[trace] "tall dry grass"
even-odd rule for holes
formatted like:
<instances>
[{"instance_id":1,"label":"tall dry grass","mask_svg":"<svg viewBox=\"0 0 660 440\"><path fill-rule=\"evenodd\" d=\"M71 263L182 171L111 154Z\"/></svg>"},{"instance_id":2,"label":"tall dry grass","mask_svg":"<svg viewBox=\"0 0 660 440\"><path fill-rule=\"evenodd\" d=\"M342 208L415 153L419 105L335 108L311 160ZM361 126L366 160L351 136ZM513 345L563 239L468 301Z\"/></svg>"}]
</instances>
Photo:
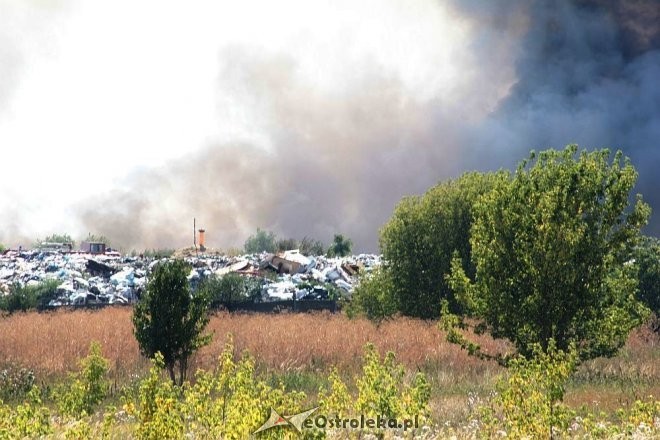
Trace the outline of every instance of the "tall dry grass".
<instances>
[{"instance_id":1,"label":"tall dry grass","mask_svg":"<svg viewBox=\"0 0 660 440\"><path fill-rule=\"evenodd\" d=\"M364 319L350 320L342 315L320 314L285 314L277 315L220 313L212 317L207 330L213 333L212 343L200 350L191 363L191 368L214 369L228 333L232 333L237 354L246 350L254 356L261 372L308 382L294 382L292 386L312 392L326 377L330 366L336 365L345 376L354 375L360 369L363 346L372 341L381 352L394 351L399 361L406 365L411 373L418 370L425 372L432 385L432 412L438 419L457 424L470 419L472 409L493 389L496 376L504 371L496 364L471 357L455 345L447 343L436 323L400 317L378 326ZM108 308L97 311L58 311L46 313L20 313L0 318L0 367L10 364L32 368L42 380L56 379L77 368L79 359L85 356L92 339L102 343L103 354L111 363L111 376L117 386L132 380L132 376L145 373L149 364L140 354L134 337L130 308ZM660 349L657 335L641 328L632 334L626 346L616 358L591 360L580 367L568 389L566 400L572 407L586 405L595 409L612 410L649 394L660 395ZM481 335L478 341L487 352L505 352L511 346Z\"/></svg>"},{"instance_id":2,"label":"tall dry grass","mask_svg":"<svg viewBox=\"0 0 660 440\"><path fill-rule=\"evenodd\" d=\"M211 344L203 348L190 363L193 371L198 368L214 369L228 334L232 333L237 353L247 350L255 357L261 370L279 373L325 373L333 365L338 366L343 374L350 375L360 370L363 347L368 342L373 342L381 352L394 351L398 359L412 371L421 370L428 374L434 389L445 396L464 396L475 390L488 391L492 386L494 377L503 371L496 364L471 357L454 345L446 342L444 333L439 330L436 323L401 317L376 325L364 319L350 320L341 314L237 314L219 313L212 317L207 329L214 334ZM11 364L32 368L40 377L60 376L77 368L78 360L86 355L90 342L94 339L102 344L103 354L111 361L111 373L118 382L132 375L144 373L149 364L140 354L134 337L130 308L108 308L97 311L59 311L44 313L20 313L0 318L0 365ZM660 349L655 336L642 328L634 333L618 357L611 359L598 359L584 364L577 373L570 397L575 403L592 401L591 393L600 393L599 389L629 391L634 384L636 393L660 392ZM510 347L504 342L480 335L479 343L489 352L504 352Z\"/></svg>"},{"instance_id":3,"label":"tall dry grass","mask_svg":"<svg viewBox=\"0 0 660 440\"><path fill-rule=\"evenodd\" d=\"M277 315L220 313L211 318L208 329L214 335L212 343L197 354L192 364L193 368L213 368L228 336L232 333L237 352L249 351L264 368L286 371L324 370L335 364L347 372L359 369L363 347L368 342L372 342L382 351L395 351L398 359L411 369L468 370L479 371L496 367L468 356L457 347L447 342L435 323L406 318L400 318L377 325L363 319L349 320L344 315L320 314L283 314ZM96 340L102 344L104 356L111 361L112 369L122 374L143 371L147 363L140 355L133 333L130 308L108 308L97 311L59 311L44 313L20 313L0 318L0 363L11 363L29 367L44 375L59 375L77 368L77 360L85 356L91 340ZM481 342L491 350L500 350L506 345L483 336Z\"/></svg>"}]
</instances>

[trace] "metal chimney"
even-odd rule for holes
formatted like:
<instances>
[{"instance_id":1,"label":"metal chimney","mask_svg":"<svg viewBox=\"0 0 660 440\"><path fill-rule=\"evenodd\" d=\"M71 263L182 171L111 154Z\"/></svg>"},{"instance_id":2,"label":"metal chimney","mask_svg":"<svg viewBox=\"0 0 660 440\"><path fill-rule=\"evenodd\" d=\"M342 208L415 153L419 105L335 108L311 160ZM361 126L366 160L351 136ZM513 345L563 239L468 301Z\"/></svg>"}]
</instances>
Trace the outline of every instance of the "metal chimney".
<instances>
[{"instance_id":1,"label":"metal chimney","mask_svg":"<svg viewBox=\"0 0 660 440\"><path fill-rule=\"evenodd\" d=\"M199 236L199 240L198 238L199 246L199 247L202 252L206 250L205 245L205 229L200 229L198 230Z\"/></svg>"}]
</instances>

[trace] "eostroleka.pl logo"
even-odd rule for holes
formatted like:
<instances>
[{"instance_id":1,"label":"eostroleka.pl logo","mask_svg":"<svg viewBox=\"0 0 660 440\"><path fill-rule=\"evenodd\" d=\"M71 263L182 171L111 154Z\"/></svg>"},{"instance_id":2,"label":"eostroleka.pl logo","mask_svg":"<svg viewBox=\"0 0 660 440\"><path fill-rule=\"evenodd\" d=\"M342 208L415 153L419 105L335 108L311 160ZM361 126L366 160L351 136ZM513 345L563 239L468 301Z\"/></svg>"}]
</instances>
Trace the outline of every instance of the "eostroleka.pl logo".
<instances>
[{"instance_id":1,"label":"eostroleka.pl logo","mask_svg":"<svg viewBox=\"0 0 660 440\"><path fill-rule=\"evenodd\" d=\"M275 410L271 408L271 412L269 418L260 428L255 431L255 434L268 429L280 426L293 426L300 434L302 431L302 425L307 418L319 408L316 407L307 411L289 416L280 416Z\"/></svg>"},{"instance_id":2,"label":"eostroleka.pl logo","mask_svg":"<svg viewBox=\"0 0 660 440\"><path fill-rule=\"evenodd\" d=\"M375 430L392 429L401 429L404 431L411 429L417 429L419 425L418 417L400 420L387 418L382 416L370 417L363 416L350 418L328 417L320 414L311 419L310 416L320 407L316 407L306 411L289 416L283 416L279 414L272 408L268 419L254 434L273 428L291 426L299 433L304 429L350 429L354 430L363 429Z\"/></svg>"}]
</instances>

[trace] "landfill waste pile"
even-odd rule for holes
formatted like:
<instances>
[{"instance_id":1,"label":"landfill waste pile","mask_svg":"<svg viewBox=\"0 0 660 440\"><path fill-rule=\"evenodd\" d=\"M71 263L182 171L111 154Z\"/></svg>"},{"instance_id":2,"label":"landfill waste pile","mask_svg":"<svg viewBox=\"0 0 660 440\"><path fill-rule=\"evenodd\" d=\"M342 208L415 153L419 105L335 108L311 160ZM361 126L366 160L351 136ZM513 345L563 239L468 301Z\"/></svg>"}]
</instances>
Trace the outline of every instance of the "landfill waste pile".
<instances>
[{"instance_id":1,"label":"landfill waste pile","mask_svg":"<svg viewBox=\"0 0 660 440\"><path fill-rule=\"evenodd\" d=\"M0 255L0 296L9 294L13 286L36 286L45 282L57 283L56 293L44 306L48 307L111 304L130 304L137 301L146 287L149 271L161 260L139 256L123 256L116 252L97 254L73 252L34 250L10 250ZM261 280L262 286L260 301L329 299L328 286L334 286L341 296L349 298L357 281L359 272L369 272L382 263L380 256L368 254L333 258L305 256L296 250L275 254L251 254L233 257L209 254L189 255L183 258L192 266L188 279L194 290L206 279L212 276L220 277L232 273Z\"/></svg>"}]
</instances>

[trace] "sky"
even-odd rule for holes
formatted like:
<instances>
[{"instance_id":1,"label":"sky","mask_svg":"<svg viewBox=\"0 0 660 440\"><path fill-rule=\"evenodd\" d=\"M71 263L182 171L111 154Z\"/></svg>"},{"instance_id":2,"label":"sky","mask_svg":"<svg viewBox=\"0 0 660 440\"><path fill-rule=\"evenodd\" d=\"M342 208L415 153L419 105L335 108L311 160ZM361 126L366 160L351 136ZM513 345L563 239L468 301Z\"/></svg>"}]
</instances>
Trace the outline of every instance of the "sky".
<instances>
[{"instance_id":1,"label":"sky","mask_svg":"<svg viewBox=\"0 0 660 440\"><path fill-rule=\"evenodd\" d=\"M491 2L449 0L174 2L150 1L0 0L0 241L13 247L50 234L67 232L79 240L89 233L105 235L123 249L191 246L193 218L207 230L207 244L222 248L238 246L259 227L286 237L313 237L328 242L335 232L351 237L359 251L377 251L378 231L400 199L469 170L511 168L531 151L577 142L581 147L622 149L640 171L638 191L660 210L657 143L660 138L660 6L656 0ZM660 235L660 223L654 215L646 233Z\"/></svg>"}]
</instances>

